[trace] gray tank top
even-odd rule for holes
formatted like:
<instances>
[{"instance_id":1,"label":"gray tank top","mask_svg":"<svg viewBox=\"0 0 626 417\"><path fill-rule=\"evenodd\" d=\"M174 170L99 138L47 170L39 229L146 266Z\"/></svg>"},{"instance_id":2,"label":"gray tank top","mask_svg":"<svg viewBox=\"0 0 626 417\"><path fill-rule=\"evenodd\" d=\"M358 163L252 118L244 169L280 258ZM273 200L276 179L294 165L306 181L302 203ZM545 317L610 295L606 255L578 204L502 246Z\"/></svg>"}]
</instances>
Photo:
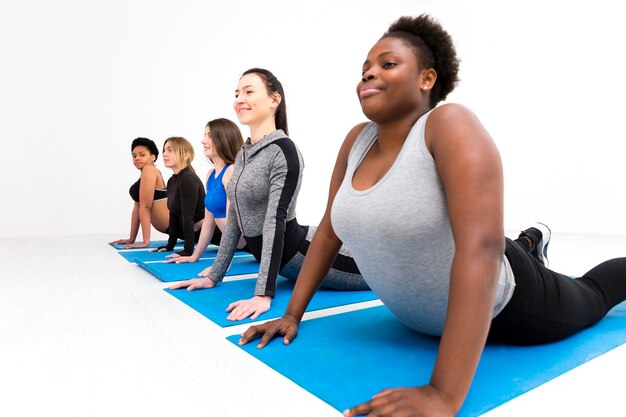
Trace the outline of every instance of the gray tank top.
<instances>
[{"instance_id":1,"label":"gray tank top","mask_svg":"<svg viewBox=\"0 0 626 417\"><path fill-rule=\"evenodd\" d=\"M357 191L352 186L353 174L376 139L377 129L374 123L366 125L356 140L350 152L345 177L335 197L331 212L332 225L338 236L350 250L366 282L395 316L406 325L419 332L434 335L442 335L447 307L451 265L454 252L454 245L444 192L432 156L425 145L424 130L429 112L420 118L412 128L395 162L380 181L367 190ZM502 264L493 317L501 311L512 296L515 284L513 274L507 259L503 254Z\"/></svg>"}]
</instances>

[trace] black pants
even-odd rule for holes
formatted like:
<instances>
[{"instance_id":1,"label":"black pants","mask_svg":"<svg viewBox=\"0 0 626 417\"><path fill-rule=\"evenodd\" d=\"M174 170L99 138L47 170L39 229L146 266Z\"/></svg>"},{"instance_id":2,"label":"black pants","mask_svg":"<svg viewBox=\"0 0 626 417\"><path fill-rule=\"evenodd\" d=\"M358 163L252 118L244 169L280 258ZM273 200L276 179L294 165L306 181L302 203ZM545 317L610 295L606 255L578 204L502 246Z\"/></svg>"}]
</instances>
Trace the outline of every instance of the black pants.
<instances>
[{"instance_id":1,"label":"black pants","mask_svg":"<svg viewBox=\"0 0 626 417\"><path fill-rule=\"evenodd\" d=\"M572 335L598 322L615 306L626 299L626 258L611 259L598 265L579 278L573 278L551 271L529 253L526 241L519 239L515 241L507 239L505 253L511 265L514 274L516 285L513 295L506 307L492 322L488 340L520 345L542 344L557 341Z\"/></svg>"}]
</instances>

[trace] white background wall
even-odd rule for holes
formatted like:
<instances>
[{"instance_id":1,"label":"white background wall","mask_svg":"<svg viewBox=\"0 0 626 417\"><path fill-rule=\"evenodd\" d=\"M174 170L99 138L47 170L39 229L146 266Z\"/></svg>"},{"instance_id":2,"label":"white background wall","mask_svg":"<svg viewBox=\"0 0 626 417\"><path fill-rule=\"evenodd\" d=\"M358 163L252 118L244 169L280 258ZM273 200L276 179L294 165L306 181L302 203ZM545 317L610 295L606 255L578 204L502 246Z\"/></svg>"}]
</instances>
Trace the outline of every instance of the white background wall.
<instances>
[{"instance_id":1,"label":"white background wall","mask_svg":"<svg viewBox=\"0 0 626 417\"><path fill-rule=\"evenodd\" d=\"M338 147L350 127L364 120L354 91L367 51L396 17L427 12L438 18L455 39L462 62L460 86L447 100L464 103L476 112L497 142L504 162L506 185L506 229L516 229L536 220L547 222L555 231L626 236L626 206L623 126L626 64L623 51L626 34L625 17L618 2L525 0L520 2L440 0L342 1L202 1L130 0L86 1L0 0L0 121L2 197L0 237L106 234L116 237L127 236L131 204L127 189L139 177L130 160L130 142L139 135L154 139L160 147L167 136L182 135L194 143L198 154L194 166L203 178L209 167L201 155L201 137L207 120L220 117L236 118L231 108L236 81L244 70L257 65L272 70L285 85L291 134L305 157L306 168L298 209L299 220L305 224L318 222L325 207L327 185Z\"/></svg>"}]
</instances>

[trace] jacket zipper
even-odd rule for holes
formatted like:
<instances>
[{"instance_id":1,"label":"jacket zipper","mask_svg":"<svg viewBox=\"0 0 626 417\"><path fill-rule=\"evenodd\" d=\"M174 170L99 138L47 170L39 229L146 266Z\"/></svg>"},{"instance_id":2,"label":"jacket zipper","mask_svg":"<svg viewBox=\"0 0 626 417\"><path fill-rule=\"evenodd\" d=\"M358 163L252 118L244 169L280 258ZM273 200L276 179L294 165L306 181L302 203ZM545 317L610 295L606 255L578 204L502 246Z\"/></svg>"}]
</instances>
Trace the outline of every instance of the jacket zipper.
<instances>
[{"instance_id":1,"label":"jacket zipper","mask_svg":"<svg viewBox=\"0 0 626 417\"><path fill-rule=\"evenodd\" d=\"M237 181L235 185L235 191L234 195L236 204L236 210L240 227L241 232L245 237L245 234L243 230L243 225L241 216L239 208L238 197L237 199L238 193L238 186L244 170L246 166L246 160L245 155L246 151L247 150L243 149L242 156L243 166L237 179Z\"/></svg>"}]
</instances>

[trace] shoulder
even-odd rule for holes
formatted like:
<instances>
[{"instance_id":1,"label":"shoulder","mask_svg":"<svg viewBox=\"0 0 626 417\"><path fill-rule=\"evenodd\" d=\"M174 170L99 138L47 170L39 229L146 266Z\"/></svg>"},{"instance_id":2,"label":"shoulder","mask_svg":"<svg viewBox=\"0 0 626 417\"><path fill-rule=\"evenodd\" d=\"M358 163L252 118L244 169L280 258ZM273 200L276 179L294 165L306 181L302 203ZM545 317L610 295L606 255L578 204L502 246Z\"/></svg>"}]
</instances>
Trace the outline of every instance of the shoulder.
<instances>
[{"instance_id":1,"label":"shoulder","mask_svg":"<svg viewBox=\"0 0 626 417\"><path fill-rule=\"evenodd\" d=\"M364 122L356 125L349 131L344 140L339 152L339 156L347 158L349 153L357 139L366 126L370 125L371 122Z\"/></svg>"},{"instance_id":2,"label":"shoulder","mask_svg":"<svg viewBox=\"0 0 626 417\"><path fill-rule=\"evenodd\" d=\"M456 103L448 103L433 109L430 114L426 125L427 127L428 133L432 133L461 131L465 130L469 126L481 125L474 112L467 107Z\"/></svg>"},{"instance_id":3,"label":"shoulder","mask_svg":"<svg viewBox=\"0 0 626 417\"><path fill-rule=\"evenodd\" d=\"M213 169L209 170L206 176L205 181L209 181L208 180L210 177L215 171L214 167Z\"/></svg>"},{"instance_id":4,"label":"shoulder","mask_svg":"<svg viewBox=\"0 0 626 417\"><path fill-rule=\"evenodd\" d=\"M273 159L275 163L283 163L289 165L293 163L298 162L302 159L299 149L293 140L288 137L283 137L276 140L267 147L269 153L268 157Z\"/></svg>"},{"instance_id":5,"label":"shoulder","mask_svg":"<svg viewBox=\"0 0 626 417\"><path fill-rule=\"evenodd\" d=\"M438 166L444 161L453 161L453 165L462 160L472 161L475 165L499 166L499 155L495 143L476 115L467 107L457 104L447 104L433 110L427 121L425 128L425 137L426 145L433 156Z\"/></svg>"},{"instance_id":6,"label":"shoulder","mask_svg":"<svg viewBox=\"0 0 626 417\"><path fill-rule=\"evenodd\" d=\"M227 185L229 181L232 176L234 169L234 164L230 164L226 169L222 178L222 183L225 187Z\"/></svg>"},{"instance_id":7,"label":"shoulder","mask_svg":"<svg viewBox=\"0 0 626 417\"><path fill-rule=\"evenodd\" d=\"M155 179L159 177L160 172L159 171L155 166L151 165L146 165L148 166L143 167L141 171L141 174L140 179L142 183L146 183L148 181L157 180Z\"/></svg>"}]
</instances>

